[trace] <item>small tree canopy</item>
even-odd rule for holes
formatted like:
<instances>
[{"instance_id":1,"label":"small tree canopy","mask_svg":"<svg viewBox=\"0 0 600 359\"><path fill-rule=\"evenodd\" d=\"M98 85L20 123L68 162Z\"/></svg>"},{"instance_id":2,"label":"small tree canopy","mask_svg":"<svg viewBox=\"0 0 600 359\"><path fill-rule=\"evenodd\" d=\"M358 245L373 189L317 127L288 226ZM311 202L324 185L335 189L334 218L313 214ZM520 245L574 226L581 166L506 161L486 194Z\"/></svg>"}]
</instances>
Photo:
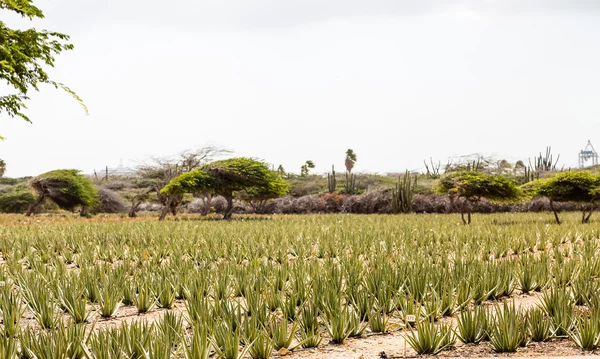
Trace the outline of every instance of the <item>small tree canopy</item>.
<instances>
[{"instance_id":1,"label":"small tree canopy","mask_svg":"<svg viewBox=\"0 0 600 359\"><path fill-rule=\"evenodd\" d=\"M271 171L265 163L249 158L240 157L217 161L207 164L196 170L180 175L167 184L160 192L170 195L180 195L184 193L192 193L209 192L223 196L229 204L224 218L230 218L233 207L233 197L236 192L247 191L251 193L276 196L287 192L287 184L281 178L277 172Z\"/></svg>"},{"instance_id":2,"label":"small tree canopy","mask_svg":"<svg viewBox=\"0 0 600 359\"><path fill-rule=\"evenodd\" d=\"M170 195L200 192L214 192L215 179L201 169L197 169L192 171L182 174L169 182L161 191L162 193Z\"/></svg>"},{"instance_id":3,"label":"small tree canopy","mask_svg":"<svg viewBox=\"0 0 600 359\"><path fill-rule=\"evenodd\" d=\"M463 199L460 209L462 219L465 224L470 224L471 220L471 203L478 201L483 197L493 202L504 202L515 201L519 199L523 196L523 192L517 185L516 181L497 175L490 175L482 172L464 171L458 172L452 172L442 177L438 182L435 188L436 192L449 195L453 206L457 199ZM468 215L468 220L465 220L464 215L465 211Z\"/></svg>"},{"instance_id":4,"label":"small tree canopy","mask_svg":"<svg viewBox=\"0 0 600 359\"><path fill-rule=\"evenodd\" d=\"M600 178L587 171L581 171L577 172L566 172L558 174L550 178L537 181L536 195L546 197L553 201L570 202L589 202L594 201L597 197L597 192L600 185Z\"/></svg>"},{"instance_id":5,"label":"small tree canopy","mask_svg":"<svg viewBox=\"0 0 600 359\"><path fill-rule=\"evenodd\" d=\"M517 185L516 181L497 175L493 176L482 172L472 172L463 171L459 172L454 172L442 177L435 188L436 192L443 194L448 194L457 198L462 197L469 201L477 201L482 197L494 202L502 202L518 200L522 195L522 191Z\"/></svg>"},{"instance_id":6,"label":"small tree canopy","mask_svg":"<svg viewBox=\"0 0 600 359\"><path fill-rule=\"evenodd\" d=\"M585 203L589 204L589 209L583 208L582 224L589 222L594 206L594 202L598 200L600 193L600 177L594 175L587 171L581 171L577 172L564 172L556 175L550 178L533 181L531 187L535 190L530 192L534 196L546 197L550 200L550 204L555 217L556 223L561 223L556 210L553 205L554 201L563 202L568 202Z\"/></svg>"},{"instance_id":7,"label":"small tree canopy","mask_svg":"<svg viewBox=\"0 0 600 359\"><path fill-rule=\"evenodd\" d=\"M30 185L38 195L38 199L30 207L28 211L28 215L32 214L36 207L42 203L47 198L53 201L62 209L72 211L79 207L83 210L91 208L98 203L99 199L98 190L90 180L84 176L78 170L71 169L67 170L56 170L45 173L31 180Z\"/></svg>"},{"instance_id":8,"label":"small tree canopy","mask_svg":"<svg viewBox=\"0 0 600 359\"><path fill-rule=\"evenodd\" d=\"M289 189L289 185L285 180L281 178L278 172L271 171L267 178L268 183L268 187L251 187L244 190L241 194L241 199L248 201L253 208L259 213L263 211L265 203L269 200L280 197L288 193Z\"/></svg>"}]
</instances>

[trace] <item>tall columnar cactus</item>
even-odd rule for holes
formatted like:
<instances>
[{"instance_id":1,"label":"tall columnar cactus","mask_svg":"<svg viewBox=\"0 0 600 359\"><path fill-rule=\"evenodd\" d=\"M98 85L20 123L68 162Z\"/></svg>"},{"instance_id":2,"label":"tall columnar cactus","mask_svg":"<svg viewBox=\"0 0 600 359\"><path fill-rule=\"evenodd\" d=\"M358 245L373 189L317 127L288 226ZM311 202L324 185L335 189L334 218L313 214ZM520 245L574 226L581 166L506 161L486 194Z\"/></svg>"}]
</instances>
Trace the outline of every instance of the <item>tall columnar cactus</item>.
<instances>
[{"instance_id":1,"label":"tall columnar cactus","mask_svg":"<svg viewBox=\"0 0 600 359\"><path fill-rule=\"evenodd\" d=\"M533 166L530 162L530 167L532 167L538 172L548 172L556 170L556 166L561 155L557 156L556 161L553 161L553 156L551 152L551 147L547 147L545 155L539 154L534 160Z\"/></svg>"},{"instance_id":2,"label":"tall columnar cactus","mask_svg":"<svg viewBox=\"0 0 600 359\"><path fill-rule=\"evenodd\" d=\"M336 173L334 169L334 167L332 164L332 170L331 174L328 174L328 185L329 193L333 193L336 191L337 183L336 177Z\"/></svg>"},{"instance_id":3,"label":"tall columnar cactus","mask_svg":"<svg viewBox=\"0 0 600 359\"><path fill-rule=\"evenodd\" d=\"M356 175L351 173L347 172L346 171L345 190L345 194L351 195L357 193L355 192L356 188L355 186L356 180Z\"/></svg>"},{"instance_id":4,"label":"tall columnar cactus","mask_svg":"<svg viewBox=\"0 0 600 359\"><path fill-rule=\"evenodd\" d=\"M417 182L417 175L411 176L408 170L407 170L404 176L398 178L398 181L394 189L392 189L392 209L394 213L410 213L412 209L412 205L414 192Z\"/></svg>"}]
</instances>

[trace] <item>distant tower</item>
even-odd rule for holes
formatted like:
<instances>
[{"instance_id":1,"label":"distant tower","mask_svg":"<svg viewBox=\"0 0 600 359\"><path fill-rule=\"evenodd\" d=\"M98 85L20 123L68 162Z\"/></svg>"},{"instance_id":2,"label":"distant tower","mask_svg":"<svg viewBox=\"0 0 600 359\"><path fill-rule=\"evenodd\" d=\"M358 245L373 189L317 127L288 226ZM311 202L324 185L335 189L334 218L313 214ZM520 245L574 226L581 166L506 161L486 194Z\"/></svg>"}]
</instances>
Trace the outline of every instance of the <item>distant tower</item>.
<instances>
[{"instance_id":1,"label":"distant tower","mask_svg":"<svg viewBox=\"0 0 600 359\"><path fill-rule=\"evenodd\" d=\"M591 166L597 166L598 164L599 155L598 154L591 143L592 142L588 140L588 142L584 150L580 151L579 156L579 167L582 168L589 166L587 163L590 159L591 161Z\"/></svg>"}]
</instances>

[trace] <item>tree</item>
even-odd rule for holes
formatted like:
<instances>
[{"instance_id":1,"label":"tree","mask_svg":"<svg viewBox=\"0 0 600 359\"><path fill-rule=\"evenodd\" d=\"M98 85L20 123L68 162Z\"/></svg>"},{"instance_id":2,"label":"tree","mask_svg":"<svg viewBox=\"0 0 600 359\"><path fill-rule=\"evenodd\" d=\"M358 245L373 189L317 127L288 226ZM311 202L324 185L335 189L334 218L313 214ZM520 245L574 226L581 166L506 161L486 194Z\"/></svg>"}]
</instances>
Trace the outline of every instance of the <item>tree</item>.
<instances>
[{"instance_id":1,"label":"tree","mask_svg":"<svg viewBox=\"0 0 600 359\"><path fill-rule=\"evenodd\" d=\"M286 174L286 172L283 166L283 165L280 164L277 169L277 171L281 177L284 177Z\"/></svg>"},{"instance_id":2,"label":"tree","mask_svg":"<svg viewBox=\"0 0 600 359\"><path fill-rule=\"evenodd\" d=\"M91 180L84 176L78 170L70 169L68 170L56 170L45 173L31 180L30 185L37 194L37 198L29 207L26 215L29 216L33 214L37 207L41 205L47 198L56 203L62 209L72 211L79 208L81 216L87 215L87 210L95 206L99 201L98 189L94 185Z\"/></svg>"},{"instance_id":3,"label":"tree","mask_svg":"<svg viewBox=\"0 0 600 359\"><path fill-rule=\"evenodd\" d=\"M307 160L303 166L301 168L301 176L304 177L308 176L309 172L310 169L314 169L315 167L315 166L312 160Z\"/></svg>"},{"instance_id":4,"label":"tree","mask_svg":"<svg viewBox=\"0 0 600 359\"><path fill-rule=\"evenodd\" d=\"M164 206L160 217L164 219L169 212L176 216L179 207L183 201L183 196L180 194L166 194L161 191L171 180L184 173L189 172L209 162L230 152L229 150L216 146L206 146L193 150L186 150L175 156L163 158L153 158L146 164L139 166L137 170L138 175L142 178L151 181L151 185L147 189L148 193L156 192L157 200ZM195 193L196 196L205 198L209 208L210 206L210 195L206 193ZM135 199L131 198L132 206L130 213L134 217L138 206L133 205L140 199ZM148 199L145 196L143 200Z\"/></svg>"},{"instance_id":5,"label":"tree","mask_svg":"<svg viewBox=\"0 0 600 359\"><path fill-rule=\"evenodd\" d=\"M566 172L558 174L550 178L533 181L530 186L534 189L533 194L538 196L547 197L550 201L550 206L552 210L557 224L561 223L557 210L554 205L555 202L573 202L581 204L582 216L582 223L588 223L593 212L600 193L600 177L592 175L589 171L581 171L577 172Z\"/></svg>"},{"instance_id":6,"label":"tree","mask_svg":"<svg viewBox=\"0 0 600 359\"><path fill-rule=\"evenodd\" d=\"M241 192L241 198L247 201L254 210L258 213L263 213L266 204L268 200L280 197L288 193L289 189L289 185L281 176L278 172L271 172L267 177L268 187L250 187Z\"/></svg>"},{"instance_id":7,"label":"tree","mask_svg":"<svg viewBox=\"0 0 600 359\"><path fill-rule=\"evenodd\" d=\"M160 191L168 196L177 195L182 195L186 193L208 192L216 194L225 198L227 202L227 207L223 219L231 219L233 208L233 199L236 193L243 191L248 191L257 193L261 192L265 193L270 191L275 192L277 188L281 186L280 180L280 176L273 171L263 162L248 158L241 157L217 161L207 164L198 169L183 174L175 178Z\"/></svg>"},{"instance_id":8,"label":"tree","mask_svg":"<svg viewBox=\"0 0 600 359\"><path fill-rule=\"evenodd\" d=\"M351 173L357 160L357 157L355 153L351 148L346 151L345 166L348 173Z\"/></svg>"},{"instance_id":9,"label":"tree","mask_svg":"<svg viewBox=\"0 0 600 359\"><path fill-rule=\"evenodd\" d=\"M4 160L0 159L0 177L1 179L4 175L6 171L6 162Z\"/></svg>"},{"instance_id":10,"label":"tree","mask_svg":"<svg viewBox=\"0 0 600 359\"><path fill-rule=\"evenodd\" d=\"M14 89L17 93L0 96L0 114L6 113L11 117L19 117L31 123L29 118L22 111L26 108L25 101L29 99L28 94L31 90L39 91L39 84L48 84L57 88L61 88L73 96L82 106L87 114L87 108L79 96L66 86L50 79L45 67L53 67L55 60L54 56L64 51L72 50L74 45L67 43L69 36L61 33L43 30L39 31L35 29L18 30L7 27L4 22L0 21L0 78L6 81L8 85ZM31 0L0 0L0 10L11 11L29 20L44 18L44 14L40 9L33 5Z\"/></svg>"},{"instance_id":11,"label":"tree","mask_svg":"<svg viewBox=\"0 0 600 359\"><path fill-rule=\"evenodd\" d=\"M452 208L458 206L464 224L471 224L471 218L472 204L477 203L482 197L494 202L515 201L522 197L522 191L517 185L516 181L497 175L493 176L482 172L464 171L453 172L442 177L437 184L435 188L436 192L448 195L450 199ZM464 216L467 212L467 221Z\"/></svg>"},{"instance_id":12,"label":"tree","mask_svg":"<svg viewBox=\"0 0 600 359\"><path fill-rule=\"evenodd\" d=\"M130 207L128 213L129 218L133 218L137 217L137 212L139 208L144 201L148 200L150 194L152 190L145 188L134 188L124 194L125 199L130 203Z\"/></svg>"}]
</instances>

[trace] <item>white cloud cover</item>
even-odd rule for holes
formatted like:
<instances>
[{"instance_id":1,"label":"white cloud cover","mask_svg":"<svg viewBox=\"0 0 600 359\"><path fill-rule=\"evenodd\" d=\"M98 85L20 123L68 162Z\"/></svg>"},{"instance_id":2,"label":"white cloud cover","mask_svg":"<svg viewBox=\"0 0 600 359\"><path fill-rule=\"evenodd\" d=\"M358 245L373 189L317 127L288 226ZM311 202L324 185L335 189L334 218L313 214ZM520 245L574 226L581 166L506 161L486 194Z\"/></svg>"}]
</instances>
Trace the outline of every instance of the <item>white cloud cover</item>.
<instances>
[{"instance_id":1,"label":"white cloud cover","mask_svg":"<svg viewBox=\"0 0 600 359\"><path fill-rule=\"evenodd\" d=\"M117 1L39 0L48 18L35 26L71 33L76 50L59 56L53 76L78 91L91 109L87 117L67 95L48 88L32 96L28 112L35 124L0 116L0 133L9 139L0 144L0 158L7 160L10 176L33 175L56 168L73 167L89 172L105 165L115 166L122 158L127 165L151 155L167 155L205 143L217 143L235 150L237 154L259 157L297 172L306 158L316 161L318 171L325 172L333 163L342 168L344 151L351 146L359 154L357 169L383 172L422 168L422 160L480 152L514 160L532 156L549 144L562 155L562 164L576 164L578 152L589 139L600 144L600 105L597 100L600 94L600 50L595 44L600 35L598 1L507 0L487 1L323 1L309 0L277 1L189 1L123 0Z\"/></svg>"}]
</instances>

